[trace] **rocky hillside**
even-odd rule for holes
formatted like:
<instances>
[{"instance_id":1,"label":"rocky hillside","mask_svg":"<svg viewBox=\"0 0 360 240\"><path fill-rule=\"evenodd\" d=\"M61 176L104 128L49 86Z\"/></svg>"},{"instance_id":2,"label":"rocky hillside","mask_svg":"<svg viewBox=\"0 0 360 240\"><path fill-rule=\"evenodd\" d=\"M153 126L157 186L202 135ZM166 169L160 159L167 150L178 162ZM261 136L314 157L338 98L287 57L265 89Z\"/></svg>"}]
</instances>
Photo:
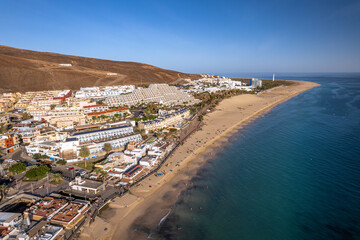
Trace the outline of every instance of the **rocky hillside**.
<instances>
[{"instance_id":1,"label":"rocky hillside","mask_svg":"<svg viewBox=\"0 0 360 240\"><path fill-rule=\"evenodd\" d=\"M180 81L185 78L195 79L200 77L198 75L181 73L174 71L162 69L157 67L141 63L131 62L115 61L74 56L53 53L32 51L14 48L0 45L0 92L15 91L20 91L22 92L29 91L59 89L78 89L85 86L99 86L112 85L133 84L137 85L141 84L160 83L175 83Z\"/></svg>"}]
</instances>

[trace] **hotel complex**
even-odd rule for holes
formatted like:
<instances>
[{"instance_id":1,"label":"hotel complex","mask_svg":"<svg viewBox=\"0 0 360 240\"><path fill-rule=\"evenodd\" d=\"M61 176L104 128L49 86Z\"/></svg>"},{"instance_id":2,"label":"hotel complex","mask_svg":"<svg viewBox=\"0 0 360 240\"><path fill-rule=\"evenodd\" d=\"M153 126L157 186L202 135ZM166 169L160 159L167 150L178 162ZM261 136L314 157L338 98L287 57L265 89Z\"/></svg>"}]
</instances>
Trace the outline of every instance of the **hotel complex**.
<instances>
[{"instance_id":1,"label":"hotel complex","mask_svg":"<svg viewBox=\"0 0 360 240\"><path fill-rule=\"evenodd\" d=\"M89 160L91 158L98 157L98 154L104 151L104 145L108 143L111 145L112 149L117 149L126 146L129 142L136 141L141 141L142 139L141 135L133 132L133 127L127 126L120 126L122 127L106 128L97 130L75 133L67 138L64 142L60 142L60 151L62 156L63 156L70 152L74 156L79 157L79 153L82 146L86 146L89 148L91 156L89 156ZM79 160L79 158L76 159Z\"/></svg>"},{"instance_id":2,"label":"hotel complex","mask_svg":"<svg viewBox=\"0 0 360 240\"><path fill-rule=\"evenodd\" d=\"M134 91L136 86L132 85L128 85L120 86L122 85L118 86L112 86L96 87L92 87L80 88L80 91L77 91L75 95L76 98L88 98L86 97L93 98L100 98L114 96L130 93Z\"/></svg>"},{"instance_id":3,"label":"hotel complex","mask_svg":"<svg viewBox=\"0 0 360 240\"><path fill-rule=\"evenodd\" d=\"M107 98L105 102L111 106L132 106L141 104L156 103L167 105L178 105L187 104L192 105L200 101L186 93L178 89L174 86L170 86L167 84L152 84L147 88L139 88L135 89L132 93L125 95L121 95Z\"/></svg>"},{"instance_id":4,"label":"hotel complex","mask_svg":"<svg viewBox=\"0 0 360 240\"><path fill-rule=\"evenodd\" d=\"M158 130L172 126L174 126L181 123L187 118L190 116L190 111L188 108L184 108L173 112L172 113L168 113L160 117L153 120L141 122L138 123L140 129L144 129L146 131L153 131Z\"/></svg>"}]
</instances>

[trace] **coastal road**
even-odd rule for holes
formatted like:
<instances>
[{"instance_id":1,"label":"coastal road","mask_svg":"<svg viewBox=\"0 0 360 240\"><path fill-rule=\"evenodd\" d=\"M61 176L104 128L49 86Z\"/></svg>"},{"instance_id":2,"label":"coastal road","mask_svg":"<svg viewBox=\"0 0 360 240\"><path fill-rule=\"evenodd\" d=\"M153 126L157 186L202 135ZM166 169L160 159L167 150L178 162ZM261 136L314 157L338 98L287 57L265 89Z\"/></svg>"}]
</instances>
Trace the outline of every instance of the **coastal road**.
<instances>
[{"instance_id":1,"label":"coastal road","mask_svg":"<svg viewBox=\"0 0 360 240\"><path fill-rule=\"evenodd\" d=\"M26 150L24 146L21 146L13 152L8 154L6 157L8 159L12 159L17 161L26 162L27 162L33 165L35 163L30 161L34 160L33 159L33 158L27 155Z\"/></svg>"}]
</instances>

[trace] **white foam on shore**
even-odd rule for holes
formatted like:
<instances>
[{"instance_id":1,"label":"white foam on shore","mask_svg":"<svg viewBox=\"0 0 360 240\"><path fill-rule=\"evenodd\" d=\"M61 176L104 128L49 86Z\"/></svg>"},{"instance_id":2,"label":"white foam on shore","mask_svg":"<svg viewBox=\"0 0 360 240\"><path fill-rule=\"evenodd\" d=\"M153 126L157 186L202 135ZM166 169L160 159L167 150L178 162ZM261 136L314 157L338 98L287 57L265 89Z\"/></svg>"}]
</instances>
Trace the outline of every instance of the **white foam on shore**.
<instances>
[{"instance_id":1,"label":"white foam on shore","mask_svg":"<svg viewBox=\"0 0 360 240\"><path fill-rule=\"evenodd\" d=\"M160 227L164 220L166 220L166 219L170 214L172 210L171 208L168 213L160 219L159 224L158 222L157 228L161 228ZM154 231L153 229L149 235L148 235L147 239L151 239L154 232Z\"/></svg>"},{"instance_id":2,"label":"white foam on shore","mask_svg":"<svg viewBox=\"0 0 360 240\"><path fill-rule=\"evenodd\" d=\"M170 211L163 217L161 219L158 224L158 227L160 227L163 221L168 217L172 210L171 208Z\"/></svg>"}]
</instances>

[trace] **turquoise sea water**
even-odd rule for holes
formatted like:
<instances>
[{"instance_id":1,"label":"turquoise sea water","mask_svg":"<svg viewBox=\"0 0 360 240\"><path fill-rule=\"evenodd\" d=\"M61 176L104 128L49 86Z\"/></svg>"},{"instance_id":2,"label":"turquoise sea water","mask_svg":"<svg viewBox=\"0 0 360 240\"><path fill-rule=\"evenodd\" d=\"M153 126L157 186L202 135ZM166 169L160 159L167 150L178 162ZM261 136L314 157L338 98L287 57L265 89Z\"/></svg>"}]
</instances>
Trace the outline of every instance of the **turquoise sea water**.
<instances>
[{"instance_id":1,"label":"turquoise sea water","mask_svg":"<svg viewBox=\"0 0 360 240\"><path fill-rule=\"evenodd\" d=\"M263 117L256 120L234 135L218 154L205 165L194 178L190 187L182 193L169 216L162 223L158 233L152 236L158 239L260 239L360 239L360 74L301 74L276 76L282 79L295 79L318 82L321 86L307 91L276 107Z\"/></svg>"}]
</instances>

